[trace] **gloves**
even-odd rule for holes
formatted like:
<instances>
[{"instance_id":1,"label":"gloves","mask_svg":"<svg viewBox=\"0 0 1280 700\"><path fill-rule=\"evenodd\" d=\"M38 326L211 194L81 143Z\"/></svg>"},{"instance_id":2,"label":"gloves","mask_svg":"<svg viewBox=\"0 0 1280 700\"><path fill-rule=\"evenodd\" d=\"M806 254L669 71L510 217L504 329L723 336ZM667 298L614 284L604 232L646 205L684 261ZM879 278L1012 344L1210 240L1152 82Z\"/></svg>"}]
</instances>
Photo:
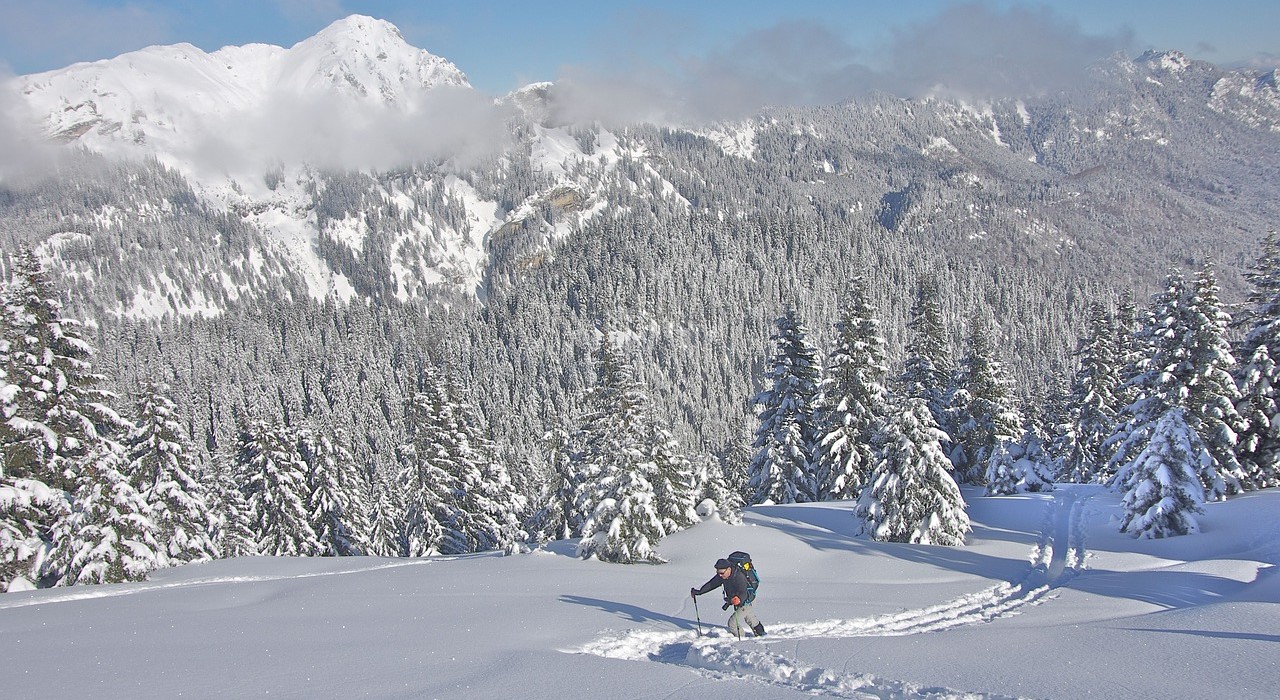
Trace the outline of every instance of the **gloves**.
<instances>
[{"instance_id":1,"label":"gloves","mask_svg":"<svg viewBox=\"0 0 1280 700\"><path fill-rule=\"evenodd\" d=\"M696 588L691 588L690 591L691 597L695 597L699 594Z\"/></svg>"},{"instance_id":2,"label":"gloves","mask_svg":"<svg viewBox=\"0 0 1280 700\"><path fill-rule=\"evenodd\" d=\"M730 601L735 608L740 606L741 604L740 598L738 596L734 596Z\"/></svg>"}]
</instances>

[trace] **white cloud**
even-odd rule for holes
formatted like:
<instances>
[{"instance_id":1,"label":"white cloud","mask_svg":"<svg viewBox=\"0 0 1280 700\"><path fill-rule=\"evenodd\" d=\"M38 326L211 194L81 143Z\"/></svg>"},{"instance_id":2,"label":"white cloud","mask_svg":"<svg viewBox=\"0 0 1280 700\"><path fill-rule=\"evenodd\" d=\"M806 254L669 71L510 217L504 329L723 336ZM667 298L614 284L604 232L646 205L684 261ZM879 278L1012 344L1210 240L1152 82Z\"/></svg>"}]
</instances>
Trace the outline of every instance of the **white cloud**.
<instances>
[{"instance_id":1,"label":"white cloud","mask_svg":"<svg viewBox=\"0 0 1280 700\"><path fill-rule=\"evenodd\" d=\"M487 97L467 88L437 87L411 96L407 104L395 107L346 99L338 95L318 96L278 95L254 113L233 114L208 126L205 138L196 139L193 152L185 155L202 165L230 172L247 170L260 172L276 163L309 163L321 168L386 170L419 162L454 160L464 165L500 152L506 143L505 115Z\"/></svg>"},{"instance_id":2,"label":"white cloud","mask_svg":"<svg viewBox=\"0 0 1280 700\"><path fill-rule=\"evenodd\" d=\"M1015 6L1002 11L980 3L949 7L934 17L894 31L887 45L864 53L826 27L812 22L786 22L741 36L731 43L698 56L676 57L663 63L636 59L646 53L638 48L627 54L627 60L601 68L569 67L557 85L558 110L567 119L593 118L608 121L655 115L674 121L744 117L768 105L830 104L875 90L911 97L941 92L976 98L1020 97L1065 89L1081 80L1088 65L1132 45L1132 37L1124 30L1110 36L1090 35L1046 8ZM639 27L626 35L646 36L651 33Z\"/></svg>"},{"instance_id":3,"label":"white cloud","mask_svg":"<svg viewBox=\"0 0 1280 700\"><path fill-rule=\"evenodd\" d=\"M35 120L17 91L17 80L0 68L0 183L24 176L37 175L54 166L56 151L40 136Z\"/></svg>"}]
</instances>

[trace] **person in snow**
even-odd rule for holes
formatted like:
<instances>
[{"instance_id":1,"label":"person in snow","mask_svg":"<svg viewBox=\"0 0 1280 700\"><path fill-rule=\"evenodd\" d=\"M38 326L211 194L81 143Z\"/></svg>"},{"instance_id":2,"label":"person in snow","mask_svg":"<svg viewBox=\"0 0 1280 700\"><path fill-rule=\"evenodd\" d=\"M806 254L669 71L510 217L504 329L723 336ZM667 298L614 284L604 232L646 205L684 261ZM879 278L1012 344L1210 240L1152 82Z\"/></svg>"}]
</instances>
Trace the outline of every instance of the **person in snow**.
<instances>
[{"instance_id":1,"label":"person in snow","mask_svg":"<svg viewBox=\"0 0 1280 700\"><path fill-rule=\"evenodd\" d=\"M732 604L734 611L728 622L729 631L740 638L745 630L749 629L758 637L765 636L764 626L755 616L748 598L747 582L744 573L723 557L715 562L716 575L699 588L691 588L690 592L693 597L713 591L722 586L725 603L722 609L727 609Z\"/></svg>"}]
</instances>

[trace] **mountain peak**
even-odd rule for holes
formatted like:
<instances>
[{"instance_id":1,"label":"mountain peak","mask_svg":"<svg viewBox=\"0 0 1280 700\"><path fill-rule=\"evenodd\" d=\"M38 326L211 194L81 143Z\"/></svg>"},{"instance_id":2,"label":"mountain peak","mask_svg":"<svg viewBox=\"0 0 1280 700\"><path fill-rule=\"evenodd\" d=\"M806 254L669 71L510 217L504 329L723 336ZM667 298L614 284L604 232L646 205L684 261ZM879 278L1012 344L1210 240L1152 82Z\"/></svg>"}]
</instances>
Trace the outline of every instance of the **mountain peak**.
<instances>
[{"instance_id":1,"label":"mountain peak","mask_svg":"<svg viewBox=\"0 0 1280 700\"><path fill-rule=\"evenodd\" d=\"M315 35L294 45L287 52L280 75L280 86L298 93L335 90L379 103L395 103L408 92L440 86L471 87L466 76L450 62L408 44L396 26L387 21L361 15L352 15L336 21Z\"/></svg>"},{"instance_id":2,"label":"mountain peak","mask_svg":"<svg viewBox=\"0 0 1280 700\"><path fill-rule=\"evenodd\" d=\"M1180 51L1172 50L1163 51L1149 50L1137 58L1136 62L1157 69L1162 69L1171 73L1182 73L1192 66L1193 61Z\"/></svg>"},{"instance_id":3,"label":"mountain peak","mask_svg":"<svg viewBox=\"0 0 1280 700\"><path fill-rule=\"evenodd\" d=\"M388 21L362 15L354 14L335 21L313 36L298 43L294 48L308 43L323 42L334 44L403 47L411 49L397 27Z\"/></svg>"}]
</instances>

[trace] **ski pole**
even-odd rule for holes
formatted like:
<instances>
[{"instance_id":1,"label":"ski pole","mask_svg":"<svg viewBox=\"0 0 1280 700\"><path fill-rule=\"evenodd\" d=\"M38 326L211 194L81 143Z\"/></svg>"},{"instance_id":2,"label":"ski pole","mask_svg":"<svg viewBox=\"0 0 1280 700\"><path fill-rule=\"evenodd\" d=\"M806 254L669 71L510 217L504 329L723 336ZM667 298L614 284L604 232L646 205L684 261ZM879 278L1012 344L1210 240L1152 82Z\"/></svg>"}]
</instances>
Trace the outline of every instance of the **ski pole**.
<instances>
[{"instance_id":1,"label":"ski pole","mask_svg":"<svg viewBox=\"0 0 1280 700\"><path fill-rule=\"evenodd\" d=\"M700 614L698 610L697 597L692 595L695 606L695 614L697 621L697 631L698 637L702 636L701 624L700 619Z\"/></svg>"}]
</instances>

